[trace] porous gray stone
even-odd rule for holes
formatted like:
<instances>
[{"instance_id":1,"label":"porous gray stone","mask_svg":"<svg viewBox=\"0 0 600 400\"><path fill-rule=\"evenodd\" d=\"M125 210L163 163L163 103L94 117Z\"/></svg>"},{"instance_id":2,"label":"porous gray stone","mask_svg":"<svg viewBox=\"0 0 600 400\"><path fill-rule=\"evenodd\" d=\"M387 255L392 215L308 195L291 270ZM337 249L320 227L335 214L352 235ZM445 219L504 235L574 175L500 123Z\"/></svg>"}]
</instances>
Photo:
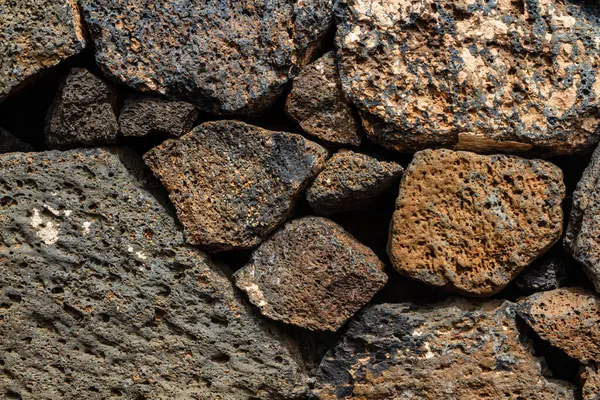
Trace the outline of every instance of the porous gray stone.
<instances>
[{"instance_id":1,"label":"porous gray stone","mask_svg":"<svg viewBox=\"0 0 600 400\"><path fill-rule=\"evenodd\" d=\"M17 138L7 131L1 128L0 129L0 153L19 152L27 152L34 151L33 147L28 144Z\"/></svg>"},{"instance_id":2,"label":"porous gray stone","mask_svg":"<svg viewBox=\"0 0 600 400\"><path fill-rule=\"evenodd\" d=\"M139 137L154 134L164 134L175 137L181 136L190 130L198 115L198 110L191 104L179 101L171 101L155 97L134 95L127 98L119 116L119 124L122 135L126 137Z\"/></svg>"},{"instance_id":3,"label":"porous gray stone","mask_svg":"<svg viewBox=\"0 0 600 400\"><path fill-rule=\"evenodd\" d=\"M79 12L77 0L43 0L27 1L9 0L0 2L0 61L0 101L43 71L82 51L86 45L84 29Z\"/></svg>"},{"instance_id":4,"label":"porous gray stone","mask_svg":"<svg viewBox=\"0 0 600 400\"><path fill-rule=\"evenodd\" d=\"M515 281L518 288L529 293L556 289L564 285L567 279L567 273L568 265L567 261L559 257L551 257L540 262L526 269Z\"/></svg>"},{"instance_id":5,"label":"porous gray stone","mask_svg":"<svg viewBox=\"0 0 600 400\"><path fill-rule=\"evenodd\" d=\"M0 251L0 365L0 397L30 399L104 399L121 397L128 399L291 399L303 397L307 391L307 377L294 344L251 310L239 297L226 275L201 252L185 244L183 234L163 199L154 190L158 186L135 153L123 150L90 149L65 152L15 153L0 156Z\"/></svg>"},{"instance_id":6,"label":"porous gray stone","mask_svg":"<svg viewBox=\"0 0 600 400\"><path fill-rule=\"evenodd\" d=\"M83 145L92 145L113 143L117 141L119 127L115 112L117 97L115 89L111 86L85 69L79 68L73 68L63 82L48 112L45 132L47 145L52 148L65 148Z\"/></svg>"},{"instance_id":7,"label":"porous gray stone","mask_svg":"<svg viewBox=\"0 0 600 400\"><path fill-rule=\"evenodd\" d=\"M313 58L331 24L333 0L279 0L271 1L253 0L241 2L236 0L216 2L205 0L184 1L174 0L162 1L158 7L139 0L81 0L81 7L95 45L97 63L105 74L140 91L159 93L193 103L203 110L221 114L253 114L263 111L282 93L290 78Z\"/></svg>"}]
</instances>

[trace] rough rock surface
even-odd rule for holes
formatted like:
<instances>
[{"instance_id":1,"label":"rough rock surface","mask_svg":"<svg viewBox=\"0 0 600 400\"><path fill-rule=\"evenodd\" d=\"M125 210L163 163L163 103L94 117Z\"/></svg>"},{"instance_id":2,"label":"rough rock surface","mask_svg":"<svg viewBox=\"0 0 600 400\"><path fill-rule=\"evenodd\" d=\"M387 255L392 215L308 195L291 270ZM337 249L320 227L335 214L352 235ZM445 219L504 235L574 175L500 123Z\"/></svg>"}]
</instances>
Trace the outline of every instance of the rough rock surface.
<instances>
[{"instance_id":1,"label":"rough rock surface","mask_svg":"<svg viewBox=\"0 0 600 400\"><path fill-rule=\"evenodd\" d=\"M115 110L117 98L115 89L85 69L73 68L62 84L56 97L48 113L46 125L46 143L53 148L64 148L79 145L90 145L116 142L119 128Z\"/></svg>"},{"instance_id":2,"label":"rough rock surface","mask_svg":"<svg viewBox=\"0 0 600 400\"><path fill-rule=\"evenodd\" d=\"M589 165L586 169L573 194L573 199L571 213L563 244L566 250L570 252L574 258L582 264L584 271L594 285L597 291L600 291L600 186L598 182L600 175L600 146L594 152Z\"/></svg>"},{"instance_id":3,"label":"rough rock surface","mask_svg":"<svg viewBox=\"0 0 600 400\"><path fill-rule=\"evenodd\" d=\"M592 293L580 288L562 288L551 291L536 293L524 299L519 302L519 313L523 318L536 332L540 337L556 347L560 348L572 357L582 361L588 360L600 361L600 300Z\"/></svg>"},{"instance_id":4,"label":"rough rock surface","mask_svg":"<svg viewBox=\"0 0 600 400\"><path fill-rule=\"evenodd\" d=\"M321 363L316 379L315 393L319 399L416 399L439 400L472 399L575 399L574 389L566 383L547 379L540 375L541 366L519 333L514 316L514 305L508 302L471 303L464 300L451 300L432 308L418 307L407 304L380 304L365 310L351 325L341 343L331 350Z\"/></svg>"},{"instance_id":5,"label":"rough rock surface","mask_svg":"<svg viewBox=\"0 0 600 400\"><path fill-rule=\"evenodd\" d=\"M1 128L0 129L0 153L19 152L25 152L34 151L33 147L28 144L17 138L7 131Z\"/></svg>"},{"instance_id":6,"label":"rough rock surface","mask_svg":"<svg viewBox=\"0 0 600 400\"><path fill-rule=\"evenodd\" d=\"M278 320L312 330L327 330L336 331L357 311L368 302L387 283L387 276L383 271L385 266L370 249L360 243L340 226L329 220L318 217L306 217L289 222L253 252L252 258L246 266L234 274L235 284L247 293L252 303L259 307L263 315Z\"/></svg>"},{"instance_id":7,"label":"rough rock surface","mask_svg":"<svg viewBox=\"0 0 600 400\"><path fill-rule=\"evenodd\" d=\"M431 285L475 296L491 295L504 287L528 265L547 250L561 237L563 219L561 205L565 192L561 169L548 162L501 155L485 156L467 152L446 150L426 150L417 153L403 176L391 226L388 252L395 268L403 274Z\"/></svg>"},{"instance_id":8,"label":"rough rock surface","mask_svg":"<svg viewBox=\"0 0 600 400\"><path fill-rule=\"evenodd\" d=\"M186 231L188 241L212 251L249 248L256 246L285 221L297 199L309 182L323 167L328 154L326 149L295 134L271 131L236 121L217 121L200 125L179 139L169 140L149 151L143 158L168 190L170 198L177 210L177 214Z\"/></svg>"},{"instance_id":9,"label":"rough rock surface","mask_svg":"<svg viewBox=\"0 0 600 400\"><path fill-rule=\"evenodd\" d=\"M359 133L359 124L350 105L345 98L341 86L333 52L329 52L319 59L304 68L294 80L292 89L286 100L286 113L297 121L305 132L332 145L351 145L358 146L361 142L361 137Z\"/></svg>"},{"instance_id":10,"label":"rough rock surface","mask_svg":"<svg viewBox=\"0 0 600 400\"><path fill-rule=\"evenodd\" d=\"M496 1L434 0L428 1L398 0L394 1L342 0L338 8L340 20L336 40L342 86L348 97L362 113L363 125L371 139L391 149L406 151L435 146L456 146L460 149L482 151L526 151L531 149L554 154L570 153L593 145L598 139L600 92L600 47L595 39L600 36L600 7L593 2L541 0Z\"/></svg>"},{"instance_id":11,"label":"rough rock surface","mask_svg":"<svg viewBox=\"0 0 600 400\"><path fill-rule=\"evenodd\" d=\"M170 101L159 98L147 96L139 96L135 95L127 98L119 116L120 131L125 136L144 136L152 134L166 134L171 136L178 137L190 131L198 115L198 110L191 104L185 102L175 101Z\"/></svg>"},{"instance_id":12,"label":"rough rock surface","mask_svg":"<svg viewBox=\"0 0 600 400\"><path fill-rule=\"evenodd\" d=\"M306 193L306 197L311 207L316 213L326 215L341 212L363 209L369 206L383 192L389 189L400 180L403 170L402 166L394 162L384 162L369 156L351 151L341 150L328 160L323 170L313 182Z\"/></svg>"},{"instance_id":13,"label":"rough rock surface","mask_svg":"<svg viewBox=\"0 0 600 400\"><path fill-rule=\"evenodd\" d=\"M600 400L600 376L597 364L593 363L585 367L582 375L582 379L584 383L582 390L582 400Z\"/></svg>"},{"instance_id":14,"label":"rough rock surface","mask_svg":"<svg viewBox=\"0 0 600 400\"><path fill-rule=\"evenodd\" d=\"M0 356L3 372L0 376L0 398L45 399L58 398L197 399L266 399L293 398L306 392L306 377L291 345L238 298L230 281L203 253L186 245L175 220L143 182L146 172L137 155L123 151L95 150L0 155L0 216Z\"/></svg>"},{"instance_id":15,"label":"rough rock surface","mask_svg":"<svg viewBox=\"0 0 600 400\"><path fill-rule=\"evenodd\" d=\"M567 278L567 271L568 265L566 261L559 257L553 257L545 260L537 265L534 265L530 268L526 269L516 280L517 287L526 292L532 293L535 292L553 290L563 286Z\"/></svg>"},{"instance_id":16,"label":"rough rock surface","mask_svg":"<svg viewBox=\"0 0 600 400\"><path fill-rule=\"evenodd\" d=\"M96 48L96 61L106 74L140 91L159 93L192 102L204 110L222 114L250 114L263 110L283 92L286 84L296 71L311 60L332 20L332 0L281 0L269 1L255 0L245 1L229 0L216 2L205 0L186 1L170 0L161 3L160 8L135 0L81 0L82 10Z\"/></svg>"},{"instance_id":17,"label":"rough rock surface","mask_svg":"<svg viewBox=\"0 0 600 400\"><path fill-rule=\"evenodd\" d=\"M86 44L82 25L76 0L52 0L18 1L1 1L0 4L0 74L0 101L34 76L83 50Z\"/></svg>"}]
</instances>

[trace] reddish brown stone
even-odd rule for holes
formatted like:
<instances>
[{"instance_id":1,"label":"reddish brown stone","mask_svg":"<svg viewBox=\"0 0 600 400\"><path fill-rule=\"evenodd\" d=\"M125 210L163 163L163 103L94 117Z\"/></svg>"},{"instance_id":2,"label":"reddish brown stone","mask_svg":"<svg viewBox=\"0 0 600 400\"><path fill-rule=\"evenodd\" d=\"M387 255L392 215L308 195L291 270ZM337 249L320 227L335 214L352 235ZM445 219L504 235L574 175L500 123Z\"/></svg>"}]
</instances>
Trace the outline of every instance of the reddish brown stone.
<instances>
[{"instance_id":1,"label":"reddish brown stone","mask_svg":"<svg viewBox=\"0 0 600 400\"><path fill-rule=\"evenodd\" d=\"M383 271L384 265L370 249L360 243L340 226L327 219L316 217L307 217L291 221L255 250L248 265L234 274L236 285L247 293L252 303L259 307L263 315L278 320L312 330L327 330L336 331L357 311L368 302L386 284L387 276Z\"/></svg>"},{"instance_id":2,"label":"reddish brown stone","mask_svg":"<svg viewBox=\"0 0 600 400\"><path fill-rule=\"evenodd\" d=\"M548 162L501 155L487 156L448 150L426 150L417 153L403 176L391 227L388 250L393 266L403 274L434 286L474 296L486 296L498 292L534 260L545 252L560 238L563 220L561 203L565 193L561 169Z\"/></svg>"},{"instance_id":3,"label":"reddish brown stone","mask_svg":"<svg viewBox=\"0 0 600 400\"><path fill-rule=\"evenodd\" d=\"M598 370L598 364L592 363L589 365L584 367L581 376L583 382L582 395L582 400L600 400L600 374Z\"/></svg>"}]
</instances>

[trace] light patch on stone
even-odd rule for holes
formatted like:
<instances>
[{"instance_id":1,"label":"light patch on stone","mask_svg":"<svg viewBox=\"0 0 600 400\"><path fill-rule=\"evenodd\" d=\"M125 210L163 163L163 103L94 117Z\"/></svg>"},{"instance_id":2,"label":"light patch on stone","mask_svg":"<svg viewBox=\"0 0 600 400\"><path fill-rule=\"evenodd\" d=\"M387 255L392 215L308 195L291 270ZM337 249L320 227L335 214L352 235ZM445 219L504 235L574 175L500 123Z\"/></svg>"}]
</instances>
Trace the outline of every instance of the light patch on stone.
<instances>
[{"instance_id":1,"label":"light patch on stone","mask_svg":"<svg viewBox=\"0 0 600 400\"><path fill-rule=\"evenodd\" d=\"M39 209L35 208L33 210L33 214L30 219L30 226L37 230L36 234L46 245L50 245L55 244L58 240L59 231L60 225L56 225L50 221L44 225Z\"/></svg>"},{"instance_id":2,"label":"light patch on stone","mask_svg":"<svg viewBox=\"0 0 600 400\"><path fill-rule=\"evenodd\" d=\"M60 216L60 211L55 209L51 206L47 204L44 204L44 207L49 211L56 216Z\"/></svg>"},{"instance_id":3,"label":"light patch on stone","mask_svg":"<svg viewBox=\"0 0 600 400\"><path fill-rule=\"evenodd\" d=\"M259 307L264 307L267 303L262 292L259 287L255 283L244 287L244 291L248 293L249 296L255 299L254 303Z\"/></svg>"},{"instance_id":4,"label":"light patch on stone","mask_svg":"<svg viewBox=\"0 0 600 400\"><path fill-rule=\"evenodd\" d=\"M138 258L142 260L146 260L147 258L147 256L143 253L141 251L137 251L135 254Z\"/></svg>"},{"instance_id":5,"label":"light patch on stone","mask_svg":"<svg viewBox=\"0 0 600 400\"><path fill-rule=\"evenodd\" d=\"M70 217L71 213L72 215L72 210L65 210L64 213L66 217Z\"/></svg>"},{"instance_id":6,"label":"light patch on stone","mask_svg":"<svg viewBox=\"0 0 600 400\"><path fill-rule=\"evenodd\" d=\"M86 221L82 223L83 232L85 235L89 235L90 233L90 229L92 222L90 221Z\"/></svg>"},{"instance_id":7,"label":"light patch on stone","mask_svg":"<svg viewBox=\"0 0 600 400\"><path fill-rule=\"evenodd\" d=\"M43 222L39 210L36 208L34 208L33 211L33 215L30 219L30 226L35 229L36 228L38 228Z\"/></svg>"},{"instance_id":8,"label":"light patch on stone","mask_svg":"<svg viewBox=\"0 0 600 400\"><path fill-rule=\"evenodd\" d=\"M435 356L433 352L432 352L430 348L430 344L427 342L424 343L425 350L427 350L426 354L424 356L425 359L429 359L434 357Z\"/></svg>"}]
</instances>

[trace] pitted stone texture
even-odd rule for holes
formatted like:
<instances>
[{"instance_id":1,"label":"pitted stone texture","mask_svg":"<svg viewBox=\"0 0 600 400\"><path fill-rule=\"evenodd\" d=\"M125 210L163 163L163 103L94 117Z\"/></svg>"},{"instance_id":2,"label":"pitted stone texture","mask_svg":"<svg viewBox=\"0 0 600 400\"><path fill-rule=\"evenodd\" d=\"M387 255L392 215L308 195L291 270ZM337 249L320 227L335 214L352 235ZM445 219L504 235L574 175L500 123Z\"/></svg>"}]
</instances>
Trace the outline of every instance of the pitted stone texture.
<instances>
[{"instance_id":1,"label":"pitted stone texture","mask_svg":"<svg viewBox=\"0 0 600 400\"><path fill-rule=\"evenodd\" d=\"M303 69L299 75L294 79L292 89L286 101L286 113L297 121L305 132L331 145L351 145L358 146L361 142L361 137L359 133L359 124L355 118L352 108L345 98L342 90L338 72L335 62L334 53L330 52Z\"/></svg>"},{"instance_id":2,"label":"pitted stone texture","mask_svg":"<svg viewBox=\"0 0 600 400\"><path fill-rule=\"evenodd\" d=\"M519 302L519 313L541 338L549 342L554 346L560 348L572 357L582 361L600 361L600 300L592 293L580 288L562 288L551 291L536 293L524 299Z\"/></svg>"},{"instance_id":3,"label":"pitted stone texture","mask_svg":"<svg viewBox=\"0 0 600 400\"><path fill-rule=\"evenodd\" d=\"M340 212L358 210L368 207L382 193L389 189L400 180L403 170L402 166L394 162L385 162L369 156L351 151L341 150L328 160L323 170L313 182L307 191L306 197L313 210L318 214L327 215Z\"/></svg>"},{"instance_id":4,"label":"pitted stone texture","mask_svg":"<svg viewBox=\"0 0 600 400\"><path fill-rule=\"evenodd\" d=\"M398 0L394 1L342 0L338 8L340 21L336 39L341 80L345 92L362 114L364 128L372 140L394 150L408 151L437 146L456 146L460 149L478 151L532 151L556 154L573 153L598 142L600 91L600 47L594 38L600 36L600 7L592 2L542 0L494 1L470 0Z\"/></svg>"},{"instance_id":5,"label":"pitted stone texture","mask_svg":"<svg viewBox=\"0 0 600 400\"><path fill-rule=\"evenodd\" d=\"M485 156L467 152L446 150L426 150L417 153L403 176L390 231L388 250L393 266L402 274L434 286L474 296L486 296L498 292L534 260L543 254L561 237L563 219L561 205L565 192L561 169L548 162L501 155Z\"/></svg>"},{"instance_id":6,"label":"pitted stone texture","mask_svg":"<svg viewBox=\"0 0 600 400\"><path fill-rule=\"evenodd\" d=\"M83 28L76 0L47 0L25 1L9 0L0 2L0 70L0 101L41 72L82 51L86 44Z\"/></svg>"},{"instance_id":7,"label":"pitted stone texture","mask_svg":"<svg viewBox=\"0 0 600 400\"><path fill-rule=\"evenodd\" d=\"M176 0L163 1L160 6L149 5L143 0L81 0L82 10L96 48L96 61L107 75L140 91L158 93L194 103L203 110L221 114L252 114L262 111L280 95L291 78L312 59L332 21L332 0L219 1L197 0L183 2Z\"/></svg>"},{"instance_id":8,"label":"pitted stone texture","mask_svg":"<svg viewBox=\"0 0 600 400\"><path fill-rule=\"evenodd\" d=\"M115 111L117 97L115 89L85 69L73 68L62 84L52 106L48 112L46 126L46 144L53 148L66 148L81 145L92 145L113 143L117 141L119 127Z\"/></svg>"},{"instance_id":9,"label":"pitted stone texture","mask_svg":"<svg viewBox=\"0 0 600 400\"><path fill-rule=\"evenodd\" d=\"M383 271L384 265L370 249L360 243L341 227L328 219L317 217L306 217L289 222L253 252L252 258L246 266L234 274L236 285L247 293L252 303L259 307L263 315L278 320L312 330L327 330L336 331L357 311L368 302L387 283L387 276Z\"/></svg>"},{"instance_id":10,"label":"pitted stone texture","mask_svg":"<svg viewBox=\"0 0 600 400\"><path fill-rule=\"evenodd\" d=\"M568 262L560 257L552 257L528 268L516 279L516 284L519 289L529 293L553 290L565 285L567 278L567 274Z\"/></svg>"},{"instance_id":11,"label":"pitted stone texture","mask_svg":"<svg viewBox=\"0 0 600 400\"><path fill-rule=\"evenodd\" d=\"M600 186L598 181L600 177L600 147L593 153L590 163L586 169L573 194L572 208L568 226L563 243L566 250L570 252L575 259L582 264L585 273L595 286L596 290L600 292Z\"/></svg>"},{"instance_id":12,"label":"pitted stone texture","mask_svg":"<svg viewBox=\"0 0 600 400\"><path fill-rule=\"evenodd\" d=\"M598 365L592 362L591 364L583 368L583 372L581 377L583 382L582 395L582 400L600 400L600 375L598 371Z\"/></svg>"},{"instance_id":13,"label":"pitted stone texture","mask_svg":"<svg viewBox=\"0 0 600 400\"><path fill-rule=\"evenodd\" d=\"M420 307L409 304L383 304L374 306L364 311L352 322L343 340L325 356L316 377L315 394L321 400L346 399L366 400L377 399L416 399L439 400L472 399L575 399L575 388L564 382L547 379L540 374L541 366L519 331L514 316L514 305L508 302L471 303L465 300L452 300L432 307Z\"/></svg>"},{"instance_id":14,"label":"pitted stone texture","mask_svg":"<svg viewBox=\"0 0 600 400\"><path fill-rule=\"evenodd\" d=\"M155 97L134 95L126 99L124 106L119 116L119 122L121 133L127 137L139 137L154 134L166 134L175 137L179 137L189 132L198 115L198 110L191 104L185 102L175 101L170 101Z\"/></svg>"},{"instance_id":15,"label":"pitted stone texture","mask_svg":"<svg viewBox=\"0 0 600 400\"><path fill-rule=\"evenodd\" d=\"M13 200L0 203L0 354L4 373L0 375L0 397L45 398L144 398L249 399L296 398L306 393L306 378L293 346L240 300L228 278L201 252L186 245L178 224L163 205L167 201L155 197L149 189L158 183L145 185L147 172L138 156L124 151L95 150L0 155L0 197Z\"/></svg>"},{"instance_id":16,"label":"pitted stone texture","mask_svg":"<svg viewBox=\"0 0 600 400\"><path fill-rule=\"evenodd\" d=\"M143 158L168 190L170 198L177 210L177 215L185 228L188 241L212 251L252 248L256 246L287 219L297 199L312 178L316 176L323 167L328 154L326 149L295 134L271 131L236 121L217 121L200 125L179 139L169 140L149 151Z\"/></svg>"},{"instance_id":17,"label":"pitted stone texture","mask_svg":"<svg viewBox=\"0 0 600 400\"><path fill-rule=\"evenodd\" d=\"M1 128L0 129L0 153L19 152L29 152L34 151L33 147L28 144L17 138L7 131Z\"/></svg>"}]
</instances>

